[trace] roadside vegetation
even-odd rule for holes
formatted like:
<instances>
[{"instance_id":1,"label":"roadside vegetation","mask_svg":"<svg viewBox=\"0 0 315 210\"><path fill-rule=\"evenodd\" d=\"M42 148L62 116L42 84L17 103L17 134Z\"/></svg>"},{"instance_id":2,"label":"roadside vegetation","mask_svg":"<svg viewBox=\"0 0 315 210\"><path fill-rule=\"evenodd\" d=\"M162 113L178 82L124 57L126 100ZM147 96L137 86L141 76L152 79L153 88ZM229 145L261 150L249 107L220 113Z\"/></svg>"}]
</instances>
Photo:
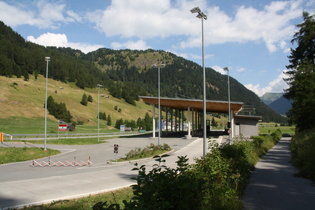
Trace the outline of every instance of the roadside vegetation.
<instances>
[{"instance_id":1,"label":"roadside vegetation","mask_svg":"<svg viewBox=\"0 0 315 210\"><path fill-rule=\"evenodd\" d=\"M294 164L300 169L300 173L296 175L303 177L308 178L315 182L315 160L314 156L315 152L315 134L314 130L309 130L311 131L304 132L300 132L293 137L291 143L291 148L293 164Z\"/></svg>"},{"instance_id":2,"label":"roadside vegetation","mask_svg":"<svg viewBox=\"0 0 315 210\"><path fill-rule=\"evenodd\" d=\"M315 99L315 82L314 84L315 76L315 32L315 22L314 15L310 14L307 12L303 12L303 22L297 25L296 24L297 30L291 41L296 47L291 49L291 55L288 56L289 62L286 73L288 77L286 81L290 87L286 91L285 96L292 101L292 107L288 114L290 122L296 125L296 133L293 137L291 145L292 157L293 163L301 170L299 174L300 176L315 180L315 161L314 157L315 151L315 137L314 133L315 125Z\"/></svg>"},{"instance_id":3,"label":"roadside vegetation","mask_svg":"<svg viewBox=\"0 0 315 210\"><path fill-rule=\"evenodd\" d=\"M151 143L150 145L142 149L140 148L135 148L135 149L128 152L124 158L121 158L114 162L118 162L134 160L146 158L153 157L157 155L163 154L163 153L171 151L171 149L169 145L167 144L159 145L155 145Z\"/></svg>"},{"instance_id":4,"label":"roadside vegetation","mask_svg":"<svg viewBox=\"0 0 315 210\"><path fill-rule=\"evenodd\" d=\"M8 163L26 161L54 155L59 154L60 152L56 150L49 149L45 152L44 153L43 148L33 147L32 148L26 147L10 147L12 148L4 147L0 147L0 164L4 164Z\"/></svg>"},{"instance_id":5,"label":"roadside vegetation","mask_svg":"<svg viewBox=\"0 0 315 210\"><path fill-rule=\"evenodd\" d=\"M184 156L178 157L177 168L169 168L164 158L168 155L155 156L156 163L152 170L148 171L145 165L141 165L135 164L134 170L138 171L138 177L134 178L138 183L129 188L120 190L105 194L101 194L98 200L92 200L93 195L86 198L54 202L50 204L25 208L26 209L91 209L95 210L110 209L205 209L242 209L241 197L255 165L260 158L281 139L282 134L279 129L269 135L257 136L251 141L244 139L240 139L233 144L219 147L215 142L211 143L211 152L196 160L196 164L190 165L187 163L188 159ZM119 195L127 192L131 194L125 197ZM114 199L106 198L110 194Z\"/></svg>"}]
</instances>

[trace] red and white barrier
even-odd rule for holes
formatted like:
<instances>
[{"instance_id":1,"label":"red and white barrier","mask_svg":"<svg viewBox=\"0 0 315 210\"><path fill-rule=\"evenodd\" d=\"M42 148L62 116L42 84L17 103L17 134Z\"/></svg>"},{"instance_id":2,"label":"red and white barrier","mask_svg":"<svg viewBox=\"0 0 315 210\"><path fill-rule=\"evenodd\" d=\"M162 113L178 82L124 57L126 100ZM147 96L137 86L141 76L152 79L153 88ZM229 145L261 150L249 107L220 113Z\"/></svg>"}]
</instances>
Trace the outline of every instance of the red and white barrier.
<instances>
[{"instance_id":1,"label":"red and white barrier","mask_svg":"<svg viewBox=\"0 0 315 210\"><path fill-rule=\"evenodd\" d=\"M39 162L35 160L32 161L30 165L32 167L62 167L60 166L69 167L71 166L74 167L80 166L79 167L87 166L91 166L93 165L91 161L90 160L90 156L87 161L76 161L76 157L73 158L75 159L71 162L67 161L63 162L59 161L55 162L50 160L50 158L49 156L48 162L44 161Z\"/></svg>"}]
</instances>

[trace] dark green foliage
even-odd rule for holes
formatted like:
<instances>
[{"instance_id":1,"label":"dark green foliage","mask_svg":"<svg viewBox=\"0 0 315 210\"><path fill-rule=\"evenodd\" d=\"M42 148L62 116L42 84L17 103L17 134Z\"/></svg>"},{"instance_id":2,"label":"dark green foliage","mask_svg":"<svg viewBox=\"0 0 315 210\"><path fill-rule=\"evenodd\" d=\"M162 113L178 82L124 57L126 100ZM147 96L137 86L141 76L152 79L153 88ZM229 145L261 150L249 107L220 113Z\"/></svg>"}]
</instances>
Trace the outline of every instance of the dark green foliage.
<instances>
[{"instance_id":1,"label":"dark green foliage","mask_svg":"<svg viewBox=\"0 0 315 210\"><path fill-rule=\"evenodd\" d=\"M55 102L52 96L49 96L47 99L47 109L51 115L52 115L57 119L61 119L68 123L70 123L72 118L70 111L67 110L66 105L65 103L59 103Z\"/></svg>"},{"instance_id":2,"label":"dark green foliage","mask_svg":"<svg viewBox=\"0 0 315 210\"><path fill-rule=\"evenodd\" d=\"M87 101L89 102L93 102L93 99L91 95L88 95Z\"/></svg>"},{"instance_id":3,"label":"dark green foliage","mask_svg":"<svg viewBox=\"0 0 315 210\"><path fill-rule=\"evenodd\" d=\"M87 106L88 102L86 93L85 95L84 93L80 102L82 105Z\"/></svg>"},{"instance_id":4,"label":"dark green foliage","mask_svg":"<svg viewBox=\"0 0 315 210\"><path fill-rule=\"evenodd\" d=\"M312 130L305 132L301 132L297 134L292 138L291 145L290 144L292 155L293 163L301 170L300 175L303 177L309 178L315 182L315 160L314 156L315 150L315 134L314 130Z\"/></svg>"},{"instance_id":5,"label":"dark green foliage","mask_svg":"<svg viewBox=\"0 0 315 210\"><path fill-rule=\"evenodd\" d=\"M137 122L133 120L123 120L122 118L117 120L115 126L116 129L120 129L120 125L125 125L125 127L131 127L133 129L140 128L138 129L145 130L152 130L152 119L149 115L147 112L144 119L140 118L138 118Z\"/></svg>"},{"instance_id":6,"label":"dark green foliage","mask_svg":"<svg viewBox=\"0 0 315 210\"><path fill-rule=\"evenodd\" d=\"M199 191L200 187L200 181L194 177L193 173L189 171L189 166L187 163L188 158L181 156L177 162L178 167L175 170L164 165L165 159L163 159L166 155L161 156L156 156L155 158L157 162L151 171L147 172L145 165L139 166L136 163L136 167L132 170L138 170L138 175L135 179L138 183L133 186L134 196L131 202L125 202L125 209L198 209L200 206L200 197L201 191Z\"/></svg>"},{"instance_id":7,"label":"dark green foliage","mask_svg":"<svg viewBox=\"0 0 315 210\"><path fill-rule=\"evenodd\" d=\"M122 118L117 120L116 121L115 128L118 129L120 129L120 125L124 125L124 122Z\"/></svg>"},{"instance_id":8,"label":"dark green foliage","mask_svg":"<svg viewBox=\"0 0 315 210\"><path fill-rule=\"evenodd\" d=\"M147 171L146 165L136 165L132 170L138 171L138 176L134 178L138 183L132 186L134 195L131 201L124 201L124 209L175 209L204 209L225 210L242 209L241 197L246 184L258 159L257 151L260 150L268 151L281 137L281 132L277 131L270 136L262 136L259 141L255 142L241 140L229 145L224 145L220 148L214 144L212 148L212 152L196 160L196 164L189 166L187 156L178 156L177 167L173 169L165 165L167 155L158 156L154 157L157 162L151 171ZM99 203L95 205L95 209L121 209L117 205L110 207L104 203Z\"/></svg>"},{"instance_id":9,"label":"dark green foliage","mask_svg":"<svg viewBox=\"0 0 315 210\"><path fill-rule=\"evenodd\" d=\"M289 60L290 64L286 67L289 69L286 74L290 77L286 80L290 87L286 91L285 96L293 101L292 108L289 112L289 117L291 122L295 123L298 131L304 131L315 128L315 83L314 84L315 78L315 19L306 12L303 13L304 22L297 25L299 31L294 34L294 38L292 39L292 43L296 43L297 45L296 49L291 49L291 55L289 56Z\"/></svg>"},{"instance_id":10,"label":"dark green foliage","mask_svg":"<svg viewBox=\"0 0 315 210\"><path fill-rule=\"evenodd\" d=\"M108 115L107 120L107 125L110 126L112 125L111 117L112 116Z\"/></svg>"},{"instance_id":11,"label":"dark green foliage","mask_svg":"<svg viewBox=\"0 0 315 210\"><path fill-rule=\"evenodd\" d=\"M106 120L107 119L106 114L105 112L99 112L99 119Z\"/></svg>"}]
</instances>

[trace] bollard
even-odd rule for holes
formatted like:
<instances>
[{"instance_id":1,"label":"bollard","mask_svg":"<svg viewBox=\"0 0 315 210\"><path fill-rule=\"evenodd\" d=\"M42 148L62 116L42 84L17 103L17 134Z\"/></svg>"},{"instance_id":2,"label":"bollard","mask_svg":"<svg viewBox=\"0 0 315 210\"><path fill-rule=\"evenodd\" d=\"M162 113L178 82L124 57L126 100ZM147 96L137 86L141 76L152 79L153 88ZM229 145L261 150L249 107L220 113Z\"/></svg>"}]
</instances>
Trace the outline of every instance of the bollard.
<instances>
[{"instance_id":1,"label":"bollard","mask_svg":"<svg viewBox=\"0 0 315 210\"><path fill-rule=\"evenodd\" d=\"M4 139L4 133L2 132L0 132L0 142L3 143Z\"/></svg>"}]
</instances>

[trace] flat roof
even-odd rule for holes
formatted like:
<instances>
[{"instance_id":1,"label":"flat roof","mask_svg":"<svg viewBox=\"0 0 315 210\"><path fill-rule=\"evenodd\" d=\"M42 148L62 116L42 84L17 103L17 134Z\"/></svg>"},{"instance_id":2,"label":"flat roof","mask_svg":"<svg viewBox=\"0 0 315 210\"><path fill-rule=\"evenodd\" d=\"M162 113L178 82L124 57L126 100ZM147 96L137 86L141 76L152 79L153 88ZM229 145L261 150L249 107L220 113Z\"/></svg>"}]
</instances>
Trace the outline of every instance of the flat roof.
<instances>
[{"instance_id":1,"label":"flat roof","mask_svg":"<svg viewBox=\"0 0 315 210\"><path fill-rule=\"evenodd\" d=\"M192 109L199 110L199 111L203 110L203 100L199 99L192 99L174 98L170 98L160 97L160 105L163 107L167 107L175 109L183 110L187 110L189 106ZM207 112L228 113L228 101L224 101L206 100L206 110ZM236 114L241 111L244 104L243 102L232 102L231 100L230 105L231 109L234 114ZM144 102L153 105L158 105L158 97L140 96L139 96Z\"/></svg>"}]
</instances>

